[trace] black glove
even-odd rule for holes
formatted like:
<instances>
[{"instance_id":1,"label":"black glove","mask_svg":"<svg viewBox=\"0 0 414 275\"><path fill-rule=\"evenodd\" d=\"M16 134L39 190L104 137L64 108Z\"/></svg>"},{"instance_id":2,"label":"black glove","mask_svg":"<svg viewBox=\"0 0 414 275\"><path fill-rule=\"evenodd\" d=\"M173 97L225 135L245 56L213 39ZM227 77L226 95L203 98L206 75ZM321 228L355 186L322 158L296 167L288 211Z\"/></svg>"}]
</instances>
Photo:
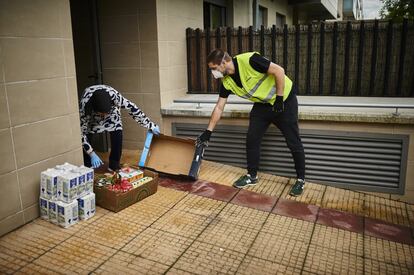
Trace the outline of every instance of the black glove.
<instances>
[{"instance_id":1,"label":"black glove","mask_svg":"<svg viewBox=\"0 0 414 275\"><path fill-rule=\"evenodd\" d=\"M284 111L284 107L283 96L281 96L277 95L276 98L275 102L273 106L273 111L277 113L283 112Z\"/></svg>"},{"instance_id":2,"label":"black glove","mask_svg":"<svg viewBox=\"0 0 414 275\"><path fill-rule=\"evenodd\" d=\"M205 143L209 141L212 133L212 131L206 129L202 134L197 137L196 141L196 145L201 145L199 144Z\"/></svg>"}]
</instances>

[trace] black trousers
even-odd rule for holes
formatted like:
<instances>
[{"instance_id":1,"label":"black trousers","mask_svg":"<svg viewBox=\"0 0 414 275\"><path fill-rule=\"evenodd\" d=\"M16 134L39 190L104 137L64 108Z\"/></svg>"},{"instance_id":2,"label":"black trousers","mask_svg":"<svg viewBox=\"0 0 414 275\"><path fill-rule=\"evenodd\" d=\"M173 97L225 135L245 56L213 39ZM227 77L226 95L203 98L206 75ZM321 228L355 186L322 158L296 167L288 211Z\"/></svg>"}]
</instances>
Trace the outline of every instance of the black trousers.
<instances>
[{"instance_id":1,"label":"black trousers","mask_svg":"<svg viewBox=\"0 0 414 275\"><path fill-rule=\"evenodd\" d=\"M274 113L271 104L255 103L251 111L248 132L246 142L248 173L253 176L257 174L260 158L260 154L261 144L263 136L270 125L272 123L279 129L285 138L287 145L291 152L294 160L296 172L298 178L304 179L305 175L305 155L303 146L299 135L298 120L298 104L296 94L296 89L294 88L289 96L286 100L284 106L284 111L281 113Z\"/></svg>"},{"instance_id":2,"label":"black trousers","mask_svg":"<svg viewBox=\"0 0 414 275\"><path fill-rule=\"evenodd\" d=\"M111 149L109 157L109 167L113 170L118 170L120 167L120 161L122 153L122 145L123 139L122 130L119 130L110 132L109 131L110 135ZM84 151L83 150L84 161L84 165L88 167L91 167L91 163L90 156ZM92 135L87 135L88 140L91 141L92 139Z\"/></svg>"}]
</instances>

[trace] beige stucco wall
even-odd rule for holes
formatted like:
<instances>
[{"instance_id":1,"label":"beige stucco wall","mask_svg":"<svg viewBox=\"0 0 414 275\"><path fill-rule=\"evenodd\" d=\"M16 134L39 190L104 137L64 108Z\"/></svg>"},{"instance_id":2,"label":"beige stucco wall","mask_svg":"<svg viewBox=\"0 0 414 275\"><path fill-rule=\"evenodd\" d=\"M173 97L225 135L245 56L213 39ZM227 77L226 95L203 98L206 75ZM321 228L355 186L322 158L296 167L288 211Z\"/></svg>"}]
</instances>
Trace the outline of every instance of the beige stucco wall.
<instances>
[{"instance_id":1,"label":"beige stucco wall","mask_svg":"<svg viewBox=\"0 0 414 275\"><path fill-rule=\"evenodd\" d=\"M292 24L293 16L293 10L292 6L289 6L287 0L274 1L270 0L259 0L258 3L259 5L264 7L267 8L268 15L267 18L267 27L271 27L272 25L276 24L276 12L280 13L286 16L286 24Z\"/></svg>"},{"instance_id":2,"label":"beige stucco wall","mask_svg":"<svg viewBox=\"0 0 414 275\"><path fill-rule=\"evenodd\" d=\"M186 28L203 28L203 1L179 0L175 1L161 0L157 0L157 17L158 39L158 45L160 85L161 106L165 106L172 103L173 99L184 96L188 92L187 83L187 65L186 42Z\"/></svg>"},{"instance_id":3,"label":"beige stucco wall","mask_svg":"<svg viewBox=\"0 0 414 275\"><path fill-rule=\"evenodd\" d=\"M156 7L156 1L111 1L99 1L99 16L101 40L103 79L104 83L110 85L119 91L122 95L138 105L154 122L161 124L160 107L160 82L159 57L163 58L158 51L159 46L157 39L158 33ZM124 149L136 149L141 148L145 137L146 129L140 126L131 118L127 112L123 111L124 137Z\"/></svg>"},{"instance_id":4,"label":"beige stucco wall","mask_svg":"<svg viewBox=\"0 0 414 275\"><path fill-rule=\"evenodd\" d=\"M38 217L39 180L41 171L66 161L80 165L82 161L74 59L69 4L69 0L48 0L40 1L23 0L19 1L0 1L0 178L0 236Z\"/></svg>"},{"instance_id":5,"label":"beige stucco wall","mask_svg":"<svg viewBox=\"0 0 414 275\"><path fill-rule=\"evenodd\" d=\"M305 121L301 120L299 124L300 129L324 130L369 133L398 134L409 135L409 146L408 157L404 195L394 195L381 193L365 192L378 196L410 203L414 203L414 125L394 124L372 123L331 122L327 121ZM168 116L164 116L164 129L168 135L172 135L172 123L179 123L202 124L207 125L209 121L209 117L188 117ZM248 126L248 118L228 118L226 117L221 119L217 125L221 125Z\"/></svg>"}]
</instances>

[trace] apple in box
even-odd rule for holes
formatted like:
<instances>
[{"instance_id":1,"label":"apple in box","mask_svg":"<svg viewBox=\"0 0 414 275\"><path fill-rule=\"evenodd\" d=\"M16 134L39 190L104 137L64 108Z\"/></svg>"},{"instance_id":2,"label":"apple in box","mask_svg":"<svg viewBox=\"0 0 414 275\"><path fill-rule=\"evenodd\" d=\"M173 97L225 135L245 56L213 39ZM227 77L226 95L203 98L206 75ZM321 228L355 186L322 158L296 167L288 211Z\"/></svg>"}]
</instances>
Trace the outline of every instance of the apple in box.
<instances>
[{"instance_id":1,"label":"apple in box","mask_svg":"<svg viewBox=\"0 0 414 275\"><path fill-rule=\"evenodd\" d=\"M119 175L120 175L122 180L126 179L129 183L131 183L140 179L143 177L143 171L131 168L132 167L124 167L119 171Z\"/></svg>"}]
</instances>

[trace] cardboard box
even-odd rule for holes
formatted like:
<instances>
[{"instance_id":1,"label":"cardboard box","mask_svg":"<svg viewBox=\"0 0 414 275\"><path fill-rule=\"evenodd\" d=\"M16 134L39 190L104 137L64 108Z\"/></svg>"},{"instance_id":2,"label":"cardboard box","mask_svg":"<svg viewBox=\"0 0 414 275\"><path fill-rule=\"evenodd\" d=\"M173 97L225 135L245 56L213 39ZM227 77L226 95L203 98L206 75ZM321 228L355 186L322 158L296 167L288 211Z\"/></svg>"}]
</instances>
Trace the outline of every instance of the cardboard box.
<instances>
[{"instance_id":1,"label":"cardboard box","mask_svg":"<svg viewBox=\"0 0 414 275\"><path fill-rule=\"evenodd\" d=\"M198 178L199 170L201 165L201 161L205 147L197 148L195 145L195 140L191 139L187 139L169 136L160 134L159 136L154 135L150 132L148 132L140 160L139 166L144 168L171 176L175 176L181 178L185 178L195 180Z\"/></svg>"},{"instance_id":2,"label":"cardboard box","mask_svg":"<svg viewBox=\"0 0 414 275\"><path fill-rule=\"evenodd\" d=\"M118 212L123 209L157 192L158 184L158 174L152 171L144 170L144 177L151 177L154 179L150 181L133 189L126 192L117 192L109 190L105 186L101 187L94 185L94 190L96 198L96 205L97 205L114 212ZM99 181L99 177L96 177L96 183L98 179Z\"/></svg>"}]
</instances>

